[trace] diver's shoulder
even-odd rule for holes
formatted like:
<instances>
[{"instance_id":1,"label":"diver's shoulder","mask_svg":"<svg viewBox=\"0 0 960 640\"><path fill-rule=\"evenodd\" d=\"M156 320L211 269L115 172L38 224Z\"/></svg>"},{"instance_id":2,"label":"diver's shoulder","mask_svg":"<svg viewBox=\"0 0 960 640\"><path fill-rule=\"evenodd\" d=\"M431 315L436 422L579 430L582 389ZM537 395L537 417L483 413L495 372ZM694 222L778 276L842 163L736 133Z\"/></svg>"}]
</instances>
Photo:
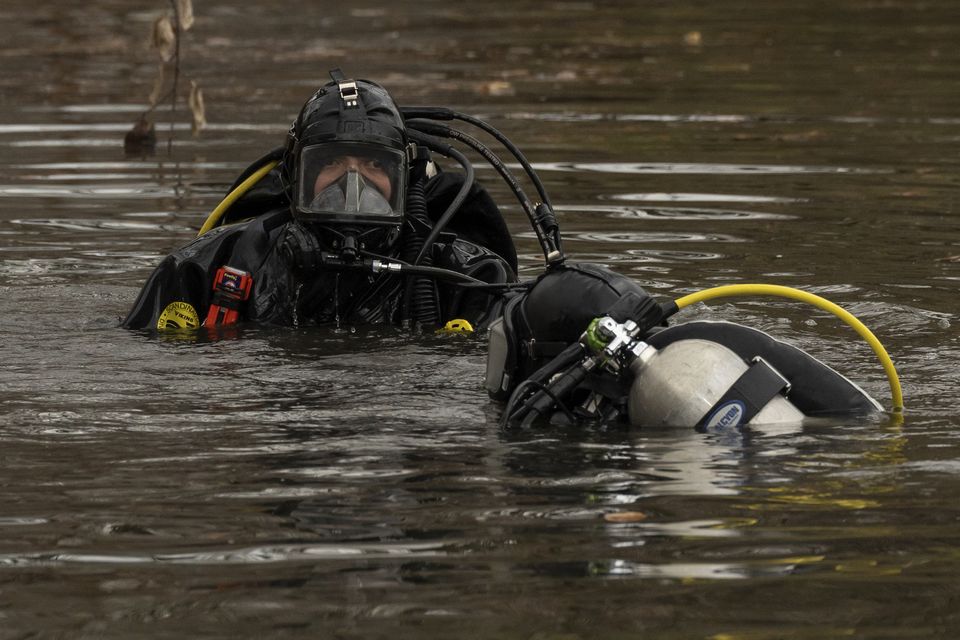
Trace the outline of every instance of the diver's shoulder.
<instances>
[{"instance_id":1,"label":"diver's shoulder","mask_svg":"<svg viewBox=\"0 0 960 640\"><path fill-rule=\"evenodd\" d=\"M254 236L260 236L267 237L290 221L290 213L288 208L278 208L254 217L224 225L216 227L198 236L173 253L186 257L209 250L215 250L226 244L236 243L241 237Z\"/></svg>"}]
</instances>

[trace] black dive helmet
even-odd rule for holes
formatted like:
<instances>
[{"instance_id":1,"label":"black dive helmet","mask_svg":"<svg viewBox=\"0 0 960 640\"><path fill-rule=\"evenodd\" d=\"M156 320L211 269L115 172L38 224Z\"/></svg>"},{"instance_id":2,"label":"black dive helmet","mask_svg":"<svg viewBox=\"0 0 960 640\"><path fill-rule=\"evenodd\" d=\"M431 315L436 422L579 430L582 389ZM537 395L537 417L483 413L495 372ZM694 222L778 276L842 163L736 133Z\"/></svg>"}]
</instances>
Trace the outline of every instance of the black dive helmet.
<instances>
[{"instance_id":1,"label":"black dive helmet","mask_svg":"<svg viewBox=\"0 0 960 640\"><path fill-rule=\"evenodd\" d=\"M366 80L347 80L337 68L330 72L332 81L321 88L307 101L289 131L283 161L283 173L288 187L293 218L306 226L319 226L334 230L340 235L347 231L364 236L372 229L397 228L403 223L409 166L407 135L403 118L393 99L382 86Z\"/></svg>"}]
</instances>

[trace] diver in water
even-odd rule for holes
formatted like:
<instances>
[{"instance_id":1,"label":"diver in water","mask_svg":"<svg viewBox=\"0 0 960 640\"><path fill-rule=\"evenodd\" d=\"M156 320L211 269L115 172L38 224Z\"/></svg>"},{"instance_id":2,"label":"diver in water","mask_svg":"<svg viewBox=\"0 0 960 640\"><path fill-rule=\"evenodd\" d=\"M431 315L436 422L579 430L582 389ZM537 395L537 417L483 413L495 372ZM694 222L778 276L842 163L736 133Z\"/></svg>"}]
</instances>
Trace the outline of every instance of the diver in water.
<instances>
[{"instance_id":1,"label":"diver in water","mask_svg":"<svg viewBox=\"0 0 960 640\"><path fill-rule=\"evenodd\" d=\"M367 80L348 80L336 69L331 80L308 100L289 130L285 146L266 155L244 171L193 241L165 258L150 277L122 325L127 328L210 329L246 322L286 325L350 325L375 323L466 331L489 331L486 388L491 397L505 402L504 425L528 425L535 421L735 428L753 422L798 422L806 416L876 413L881 407L851 381L806 353L754 329L724 322L693 322L666 326L682 301L657 302L635 282L602 266L567 262L551 202L530 163L504 135L480 119L441 107L399 108L384 88ZM475 178L470 161L446 139L462 144L481 155L504 179L528 217L543 254L545 270L535 279L518 282L516 249L499 209ZM445 123L463 121L496 138L512 155L536 189L540 202L532 202L509 169L482 141ZM433 154L453 159L464 173L440 170Z\"/></svg>"},{"instance_id":2,"label":"diver in water","mask_svg":"<svg viewBox=\"0 0 960 640\"><path fill-rule=\"evenodd\" d=\"M228 325L243 321L285 325L321 324L418 323L429 327L457 321L456 327L484 328L500 314L502 285L516 283L517 256L510 234L496 206L483 188L458 172L438 173L429 148L466 160L460 153L424 133L411 138L397 104L381 86L365 80L351 81L334 71L332 80L307 101L288 133L286 145L265 156L244 173L237 183L256 179L221 215L207 221L198 238L165 258L150 277L122 325L128 328L187 329Z\"/></svg>"}]
</instances>

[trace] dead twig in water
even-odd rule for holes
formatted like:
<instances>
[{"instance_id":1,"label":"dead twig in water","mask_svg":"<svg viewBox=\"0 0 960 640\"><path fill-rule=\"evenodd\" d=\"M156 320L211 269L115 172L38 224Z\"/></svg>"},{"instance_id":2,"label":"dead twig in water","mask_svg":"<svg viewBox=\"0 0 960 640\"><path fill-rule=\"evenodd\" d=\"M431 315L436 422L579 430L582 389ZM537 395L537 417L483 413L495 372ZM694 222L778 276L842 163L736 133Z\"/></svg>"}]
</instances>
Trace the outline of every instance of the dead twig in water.
<instances>
[{"instance_id":1,"label":"dead twig in water","mask_svg":"<svg viewBox=\"0 0 960 640\"><path fill-rule=\"evenodd\" d=\"M190 29L194 22L192 0L169 0L172 15L165 14L155 20L153 24L150 43L160 59L158 74L149 98L149 107L141 115L124 137L124 148L127 155L145 155L155 152L156 134L152 117L159 104L170 99L170 118L167 154L171 156L180 84L182 48L181 41L184 32ZM196 137L206 124L204 101L201 90L195 81L191 80L188 104L192 116L191 129Z\"/></svg>"}]
</instances>

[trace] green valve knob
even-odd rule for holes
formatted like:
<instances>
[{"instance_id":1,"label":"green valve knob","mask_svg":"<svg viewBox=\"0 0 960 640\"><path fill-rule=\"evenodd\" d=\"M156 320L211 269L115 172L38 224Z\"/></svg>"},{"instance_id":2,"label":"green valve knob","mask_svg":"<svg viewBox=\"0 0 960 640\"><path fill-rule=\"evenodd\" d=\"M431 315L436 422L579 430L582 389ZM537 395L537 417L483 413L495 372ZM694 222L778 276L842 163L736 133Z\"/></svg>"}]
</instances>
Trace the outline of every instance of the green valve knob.
<instances>
[{"instance_id":1,"label":"green valve knob","mask_svg":"<svg viewBox=\"0 0 960 640\"><path fill-rule=\"evenodd\" d=\"M598 329L600 318L596 318L591 321L585 332L586 347L595 352L601 352L610 340L603 337Z\"/></svg>"}]
</instances>

